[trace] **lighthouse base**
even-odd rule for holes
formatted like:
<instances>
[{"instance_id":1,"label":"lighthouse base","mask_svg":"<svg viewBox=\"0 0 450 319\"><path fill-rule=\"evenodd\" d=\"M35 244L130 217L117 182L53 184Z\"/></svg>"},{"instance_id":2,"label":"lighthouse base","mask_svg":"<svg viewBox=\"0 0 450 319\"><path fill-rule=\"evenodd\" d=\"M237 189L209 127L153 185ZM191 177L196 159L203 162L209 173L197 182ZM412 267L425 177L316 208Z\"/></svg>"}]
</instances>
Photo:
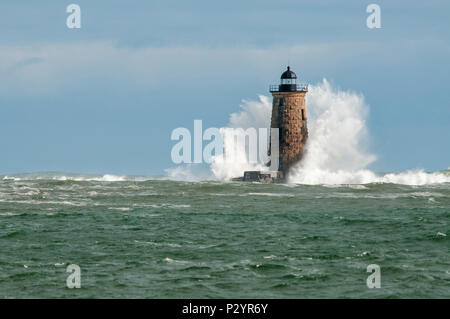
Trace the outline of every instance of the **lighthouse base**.
<instances>
[{"instance_id":1,"label":"lighthouse base","mask_svg":"<svg viewBox=\"0 0 450 319\"><path fill-rule=\"evenodd\" d=\"M242 177L233 178L232 181L257 182L266 183L281 183L285 182L285 180L284 175L282 171L245 171L243 177Z\"/></svg>"}]
</instances>

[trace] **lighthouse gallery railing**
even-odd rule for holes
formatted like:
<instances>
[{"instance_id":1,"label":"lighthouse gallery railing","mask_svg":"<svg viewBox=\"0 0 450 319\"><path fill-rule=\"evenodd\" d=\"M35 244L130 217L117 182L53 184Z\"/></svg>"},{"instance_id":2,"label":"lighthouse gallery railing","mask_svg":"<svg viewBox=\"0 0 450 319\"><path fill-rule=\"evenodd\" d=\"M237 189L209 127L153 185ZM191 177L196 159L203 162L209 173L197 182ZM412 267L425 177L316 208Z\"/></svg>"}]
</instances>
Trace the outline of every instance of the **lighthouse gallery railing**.
<instances>
[{"instance_id":1,"label":"lighthouse gallery railing","mask_svg":"<svg viewBox=\"0 0 450 319\"><path fill-rule=\"evenodd\" d=\"M296 87L296 91L299 92L307 92L308 90L308 85L306 84L297 84ZM270 85L270 92L279 92L279 85Z\"/></svg>"}]
</instances>

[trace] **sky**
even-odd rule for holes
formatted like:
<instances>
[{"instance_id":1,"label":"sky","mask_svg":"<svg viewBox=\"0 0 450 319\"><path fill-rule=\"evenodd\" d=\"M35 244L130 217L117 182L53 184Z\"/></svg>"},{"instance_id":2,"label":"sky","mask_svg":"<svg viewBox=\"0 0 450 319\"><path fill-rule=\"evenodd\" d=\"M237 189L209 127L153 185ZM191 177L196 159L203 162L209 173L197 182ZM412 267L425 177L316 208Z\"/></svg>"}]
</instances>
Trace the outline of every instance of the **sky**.
<instances>
[{"instance_id":1,"label":"sky","mask_svg":"<svg viewBox=\"0 0 450 319\"><path fill-rule=\"evenodd\" d=\"M174 166L170 154L175 142L170 140L170 133L177 127L193 128L193 120L202 119L204 127L225 127L231 113L237 112L243 99L258 99L259 94L270 95L267 88L278 81L288 62L302 82L317 84L325 78L335 87L361 94L371 109L367 122L370 134L370 149L378 158L370 167L378 173L422 168L428 171L442 170L450 166L450 21L448 17L450 2L431 1L298 1L214 1L60 0L1 0L0 8L0 174L46 171L82 173L146 175L164 174L164 169ZM66 7L72 2L81 6L81 29L68 29ZM381 29L368 29L366 8L372 2L381 7Z\"/></svg>"}]
</instances>

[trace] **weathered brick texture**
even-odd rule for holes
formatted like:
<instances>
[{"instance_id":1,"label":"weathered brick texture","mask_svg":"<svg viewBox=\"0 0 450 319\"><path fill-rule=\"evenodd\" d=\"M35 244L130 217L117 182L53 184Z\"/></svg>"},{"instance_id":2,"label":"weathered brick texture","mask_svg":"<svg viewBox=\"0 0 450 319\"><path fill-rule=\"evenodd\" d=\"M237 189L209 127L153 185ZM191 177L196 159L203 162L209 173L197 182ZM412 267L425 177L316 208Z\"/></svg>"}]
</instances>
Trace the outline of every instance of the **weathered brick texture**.
<instances>
[{"instance_id":1,"label":"weathered brick texture","mask_svg":"<svg viewBox=\"0 0 450 319\"><path fill-rule=\"evenodd\" d=\"M304 151L304 146L308 136L305 97L306 92L272 92L273 98L273 102L271 124L271 128L279 128L279 170L287 174L290 168L302 158Z\"/></svg>"}]
</instances>

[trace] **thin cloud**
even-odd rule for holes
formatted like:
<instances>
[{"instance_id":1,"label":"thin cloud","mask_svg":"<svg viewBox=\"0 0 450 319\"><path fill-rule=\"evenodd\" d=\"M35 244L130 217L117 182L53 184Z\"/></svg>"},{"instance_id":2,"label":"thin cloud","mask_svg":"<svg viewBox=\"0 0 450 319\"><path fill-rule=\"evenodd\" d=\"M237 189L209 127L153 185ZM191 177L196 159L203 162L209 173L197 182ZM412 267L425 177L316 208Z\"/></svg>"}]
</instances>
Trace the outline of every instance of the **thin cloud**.
<instances>
[{"instance_id":1,"label":"thin cloud","mask_svg":"<svg viewBox=\"0 0 450 319\"><path fill-rule=\"evenodd\" d=\"M152 87L156 89L176 81L183 81L189 85L200 79L221 77L228 80L237 77L244 72L250 72L257 77L266 78L271 77L271 67L275 66L278 73L280 61L286 61L290 57L291 62L304 63L306 67L313 67L332 58L347 54L349 48L348 44L305 44L289 46L277 46L260 48L254 47L236 47L220 48L195 46L187 47L152 47L138 48L120 47L112 42L94 42L90 43L60 44L46 44L29 47L13 46L4 46L0 48L0 95L20 94L57 94L58 91L73 88L89 88L103 82L124 87ZM367 44L352 44L352 50L367 50Z\"/></svg>"}]
</instances>

